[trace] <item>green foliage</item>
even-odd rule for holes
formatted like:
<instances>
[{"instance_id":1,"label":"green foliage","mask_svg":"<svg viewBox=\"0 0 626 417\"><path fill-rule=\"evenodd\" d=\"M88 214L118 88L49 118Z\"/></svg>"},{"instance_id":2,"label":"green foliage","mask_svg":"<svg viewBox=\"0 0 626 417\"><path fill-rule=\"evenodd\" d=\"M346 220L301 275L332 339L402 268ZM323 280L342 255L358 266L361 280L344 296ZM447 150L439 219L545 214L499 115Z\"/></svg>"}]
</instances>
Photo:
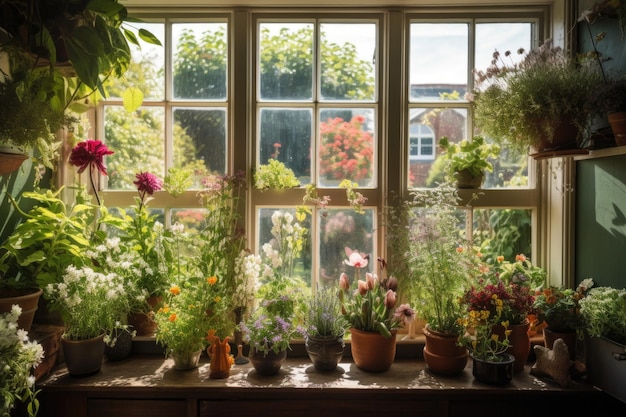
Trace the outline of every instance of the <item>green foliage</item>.
<instances>
[{"instance_id":1,"label":"green foliage","mask_svg":"<svg viewBox=\"0 0 626 417\"><path fill-rule=\"evenodd\" d=\"M478 72L477 88L474 93L474 120L482 133L497 141L506 143L522 151L527 151L529 146L537 147L544 137L551 143L555 130L564 118L570 119L579 130L579 137L589 122L589 112L585 106L591 91L601 83L598 73L587 66L579 65L558 47L554 47L551 40L547 40L542 46L529 52L519 64L505 63L499 53L495 51L493 65L484 72ZM511 55L507 50L505 57Z\"/></svg>"},{"instance_id":2,"label":"green foliage","mask_svg":"<svg viewBox=\"0 0 626 417\"><path fill-rule=\"evenodd\" d=\"M617 289L609 287L597 287L591 289L585 298L580 301L580 312L583 318L586 332L593 337L605 337L622 344L626 345L626 289Z\"/></svg>"},{"instance_id":3,"label":"green foliage","mask_svg":"<svg viewBox=\"0 0 626 417\"><path fill-rule=\"evenodd\" d=\"M531 215L529 210L512 209L501 209L497 210L474 210L475 229L473 239L475 244L479 246L484 260L491 263L495 263L497 257L502 256L507 260L514 260L517 254L531 254L531 244L532 222Z\"/></svg>"},{"instance_id":4,"label":"green foliage","mask_svg":"<svg viewBox=\"0 0 626 417\"><path fill-rule=\"evenodd\" d=\"M47 285L58 281L69 265L80 267L89 264L90 260L86 254L87 250L96 242L104 240L103 232L93 230L95 209L85 198L83 189L76 195L76 204L69 206L59 197L63 187L57 191L43 190L22 193L22 197L37 200L37 205L27 213L20 212L25 220L17 226L1 247L0 270L4 276L0 283L12 287L38 287L43 289ZM9 196L18 211L18 204Z\"/></svg>"},{"instance_id":5,"label":"green foliage","mask_svg":"<svg viewBox=\"0 0 626 417\"><path fill-rule=\"evenodd\" d=\"M497 144L487 144L482 136L474 136L471 141L465 139L458 143L451 143L447 137L442 137L438 143L444 151L443 157L447 161L448 173L452 175L463 170L469 170L473 176L477 176L486 171L493 172L493 166L489 159L498 157L500 148Z\"/></svg>"},{"instance_id":6,"label":"green foliage","mask_svg":"<svg viewBox=\"0 0 626 417\"><path fill-rule=\"evenodd\" d=\"M444 182L435 189L415 191L411 201L406 202L409 217L408 232L408 245L405 249L409 272L409 279L400 282L400 288L420 317L426 321L433 330L455 334L459 334L461 327L457 319L463 316L464 312L459 300L468 284L479 275L478 260L470 242L461 235L456 210L458 196L455 187L448 182Z\"/></svg>"},{"instance_id":7,"label":"green foliage","mask_svg":"<svg viewBox=\"0 0 626 417\"><path fill-rule=\"evenodd\" d=\"M267 163L258 167L254 174L255 187L260 190L278 190L298 187L300 184L293 171L284 164L276 159L269 159Z\"/></svg>"},{"instance_id":8,"label":"green foliage","mask_svg":"<svg viewBox=\"0 0 626 417\"><path fill-rule=\"evenodd\" d=\"M308 336L321 337L342 337L347 329L348 325L341 311L341 304L336 287L319 287L314 295L311 296L308 303L308 310L306 322Z\"/></svg>"},{"instance_id":9,"label":"green foliage","mask_svg":"<svg viewBox=\"0 0 626 417\"><path fill-rule=\"evenodd\" d=\"M593 284L593 279L586 279L574 290L570 288L556 287L545 288L542 292L536 295L533 307L536 309L537 315L539 322L544 321L552 332L570 332L582 329L584 325L580 307L580 303L590 288Z\"/></svg>"}]
</instances>

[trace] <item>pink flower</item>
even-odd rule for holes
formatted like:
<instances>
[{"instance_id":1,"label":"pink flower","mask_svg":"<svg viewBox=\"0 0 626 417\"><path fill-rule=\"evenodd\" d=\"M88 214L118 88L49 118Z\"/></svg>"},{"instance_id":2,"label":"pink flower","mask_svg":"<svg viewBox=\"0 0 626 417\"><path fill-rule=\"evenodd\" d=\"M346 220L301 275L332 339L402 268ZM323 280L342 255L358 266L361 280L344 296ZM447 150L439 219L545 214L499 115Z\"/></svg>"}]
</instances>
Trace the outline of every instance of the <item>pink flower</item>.
<instances>
[{"instance_id":1,"label":"pink flower","mask_svg":"<svg viewBox=\"0 0 626 417\"><path fill-rule=\"evenodd\" d=\"M350 287L349 279L346 273L341 273L339 281L339 285L342 290L348 290Z\"/></svg>"},{"instance_id":2,"label":"pink flower","mask_svg":"<svg viewBox=\"0 0 626 417\"><path fill-rule=\"evenodd\" d=\"M367 256L363 257L361 255L358 251L354 251L349 255L349 259L344 261L346 265L352 266L356 268L363 268L367 266L368 264L368 258Z\"/></svg>"},{"instance_id":3,"label":"pink flower","mask_svg":"<svg viewBox=\"0 0 626 417\"><path fill-rule=\"evenodd\" d=\"M367 293L369 289L367 282L366 282L362 280L358 280L358 293L363 296L365 296Z\"/></svg>"},{"instance_id":4,"label":"pink flower","mask_svg":"<svg viewBox=\"0 0 626 417\"><path fill-rule=\"evenodd\" d=\"M103 158L104 156L113 154L114 152L110 150L99 140L94 140L90 139L79 143L72 149L69 161L70 164L79 168L78 173L82 173L88 166L95 165L99 172L104 175L107 175L107 170L103 163Z\"/></svg>"},{"instance_id":5,"label":"pink flower","mask_svg":"<svg viewBox=\"0 0 626 417\"><path fill-rule=\"evenodd\" d=\"M376 282L376 280L373 274L368 272L367 274L366 272L366 282L369 290L370 290L374 289Z\"/></svg>"},{"instance_id":6,"label":"pink flower","mask_svg":"<svg viewBox=\"0 0 626 417\"><path fill-rule=\"evenodd\" d=\"M396 294L393 290L388 290L385 296L385 308L390 309L394 307L396 303Z\"/></svg>"},{"instance_id":7,"label":"pink flower","mask_svg":"<svg viewBox=\"0 0 626 417\"><path fill-rule=\"evenodd\" d=\"M136 179L134 183L140 193L152 195L156 191L161 190L163 184L161 179L155 175L151 173L147 172L141 172L136 174Z\"/></svg>"},{"instance_id":8,"label":"pink flower","mask_svg":"<svg viewBox=\"0 0 626 417\"><path fill-rule=\"evenodd\" d=\"M401 320L405 323L409 323L412 322L415 317L415 311L411 308L409 304L401 304L396 310L394 314L395 317Z\"/></svg>"}]
</instances>

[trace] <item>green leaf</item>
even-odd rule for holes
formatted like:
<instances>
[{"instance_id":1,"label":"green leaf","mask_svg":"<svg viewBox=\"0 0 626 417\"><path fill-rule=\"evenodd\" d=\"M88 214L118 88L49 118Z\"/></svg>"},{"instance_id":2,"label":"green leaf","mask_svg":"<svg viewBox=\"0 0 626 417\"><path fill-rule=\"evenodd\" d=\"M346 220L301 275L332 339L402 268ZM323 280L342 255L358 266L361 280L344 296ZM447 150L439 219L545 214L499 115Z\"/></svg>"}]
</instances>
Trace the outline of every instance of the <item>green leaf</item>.
<instances>
[{"instance_id":1,"label":"green leaf","mask_svg":"<svg viewBox=\"0 0 626 417\"><path fill-rule=\"evenodd\" d=\"M138 33L139 37L144 41L148 43L160 46L162 46L162 45L159 39L153 34L147 30L142 28L138 30Z\"/></svg>"},{"instance_id":2,"label":"green leaf","mask_svg":"<svg viewBox=\"0 0 626 417\"><path fill-rule=\"evenodd\" d=\"M69 57L80 80L92 89L97 89L99 82L99 57L104 54L103 42L92 28L84 26L80 26L73 31L70 35L66 37L66 44Z\"/></svg>"},{"instance_id":3,"label":"green leaf","mask_svg":"<svg viewBox=\"0 0 626 417\"><path fill-rule=\"evenodd\" d=\"M118 20L122 20L127 16L127 12L126 7L114 0L91 0L87 5L87 9L96 13L104 15L110 19L119 16Z\"/></svg>"},{"instance_id":4,"label":"green leaf","mask_svg":"<svg viewBox=\"0 0 626 417\"><path fill-rule=\"evenodd\" d=\"M29 265L34 262L40 262L46 259L45 255L43 251L39 250L31 254L20 263L21 266L25 266Z\"/></svg>"},{"instance_id":5,"label":"green leaf","mask_svg":"<svg viewBox=\"0 0 626 417\"><path fill-rule=\"evenodd\" d=\"M122 28L125 38L130 42L138 46L140 46L140 45L136 36L133 32L125 28Z\"/></svg>"},{"instance_id":6,"label":"green leaf","mask_svg":"<svg viewBox=\"0 0 626 417\"><path fill-rule=\"evenodd\" d=\"M144 96L141 90L135 87L128 87L124 92L122 97L124 106L127 112L132 112L138 109L141 105L143 101Z\"/></svg>"}]
</instances>

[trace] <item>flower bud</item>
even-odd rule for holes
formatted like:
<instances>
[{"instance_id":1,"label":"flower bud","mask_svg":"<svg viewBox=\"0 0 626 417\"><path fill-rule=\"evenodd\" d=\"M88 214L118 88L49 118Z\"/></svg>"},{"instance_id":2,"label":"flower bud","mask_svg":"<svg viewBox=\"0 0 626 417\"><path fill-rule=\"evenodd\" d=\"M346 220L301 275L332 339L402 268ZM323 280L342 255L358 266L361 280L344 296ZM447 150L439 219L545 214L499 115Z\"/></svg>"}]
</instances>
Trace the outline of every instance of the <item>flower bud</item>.
<instances>
[{"instance_id":1,"label":"flower bud","mask_svg":"<svg viewBox=\"0 0 626 417\"><path fill-rule=\"evenodd\" d=\"M341 273L339 280L339 285L342 290L348 290L350 286L349 279L346 273Z\"/></svg>"},{"instance_id":2,"label":"flower bud","mask_svg":"<svg viewBox=\"0 0 626 417\"><path fill-rule=\"evenodd\" d=\"M393 290L389 289L386 294L385 299L385 306L387 309L391 309L395 306L396 302L396 294Z\"/></svg>"},{"instance_id":3,"label":"flower bud","mask_svg":"<svg viewBox=\"0 0 626 417\"><path fill-rule=\"evenodd\" d=\"M365 296L367 293L369 289L368 285L365 281L361 280L359 280L358 283L358 291L360 295Z\"/></svg>"}]
</instances>

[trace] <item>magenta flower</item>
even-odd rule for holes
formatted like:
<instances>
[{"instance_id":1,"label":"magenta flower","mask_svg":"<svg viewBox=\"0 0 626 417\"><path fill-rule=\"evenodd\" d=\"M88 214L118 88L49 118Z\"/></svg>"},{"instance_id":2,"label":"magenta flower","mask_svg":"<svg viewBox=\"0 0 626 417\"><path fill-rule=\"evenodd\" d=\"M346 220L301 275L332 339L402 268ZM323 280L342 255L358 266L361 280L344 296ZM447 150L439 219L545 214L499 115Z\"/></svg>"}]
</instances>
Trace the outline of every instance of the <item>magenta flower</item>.
<instances>
[{"instance_id":1,"label":"magenta flower","mask_svg":"<svg viewBox=\"0 0 626 417\"><path fill-rule=\"evenodd\" d=\"M103 163L104 156L113 154L114 152L110 150L99 140L88 139L88 140L79 143L72 149L69 160L69 163L74 166L78 167L78 173L81 174L88 166L90 181L99 206L101 203L95 184L93 176L94 167L103 175L107 175L107 170Z\"/></svg>"},{"instance_id":2,"label":"magenta flower","mask_svg":"<svg viewBox=\"0 0 626 417\"><path fill-rule=\"evenodd\" d=\"M156 191L162 190L163 181L155 175L151 173L147 172L141 172L136 174L136 179L134 182L140 194L145 195L145 194L152 195Z\"/></svg>"},{"instance_id":3,"label":"magenta flower","mask_svg":"<svg viewBox=\"0 0 626 417\"><path fill-rule=\"evenodd\" d=\"M77 173L81 173L89 166L95 166L102 175L107 175L107 170L103 163L103 158L104 156L113 154L114 152L108 149L106 145L99 140L88 139L88 140L79 143L72 149L69 161L70 164L79 168Z\"/></svg>"}]
</instances>

